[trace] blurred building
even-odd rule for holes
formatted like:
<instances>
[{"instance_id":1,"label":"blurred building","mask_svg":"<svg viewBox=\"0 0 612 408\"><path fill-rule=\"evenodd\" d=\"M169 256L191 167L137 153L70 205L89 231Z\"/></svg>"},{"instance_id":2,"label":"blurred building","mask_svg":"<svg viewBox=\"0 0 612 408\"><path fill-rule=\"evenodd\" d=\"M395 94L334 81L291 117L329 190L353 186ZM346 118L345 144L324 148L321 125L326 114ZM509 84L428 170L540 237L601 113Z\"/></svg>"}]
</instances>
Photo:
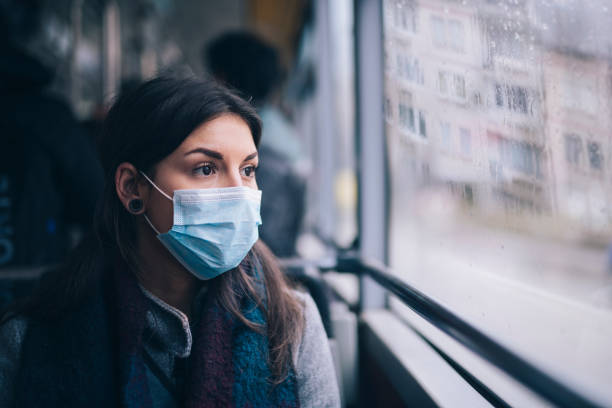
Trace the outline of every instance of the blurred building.
<instances>
[{"instance_id":1,"label":"blurred building","mask_svg":"<svg viewBox=\"0 0 612 408\"><path fill-rule=\"evenodd\" d=\"M546 148L545 119L543 107L542 72L538 57L539 50L536 45L536 30L533 26L533 17L527 1L510 2L505 9L493 4L486 3L479 16L484 54L484 97L486 110L482 116L487 147L486 152L490 176L492 198L503 206L505 210L515 212L552 213L552 176L549 171L550 159Z\"/></svg>"},{"instance_id":2,"label":"blurred building","mask_svg":"<svg viewBox=\"0 0 612 408\"><path fill-rule=\"evenodd\" d=\"M479 115L482 101L478 87L482 69L481 43L472 39L478 38L478 24L475 8L442 1L434 1L423 3L400 1L386 1L385 6L385 18L389 21L385 35L386 46L386 93L385 110L388 123L387 132L392 133L398 132L399 139L404 142L403 149L410 151L414 158L414 168L425 179L449 185L452 190L473 202L476 189L486 182L483 164L484 147L480 129Z\"/></svg>"},{"instance_id":3,"label":"blurred building","mask_svg":"<svg viewBox=\"0 0 612 408\"><path fill-rule=\"evenodd\" d=\"M610 165L612 113L610 101L612 94L612 42L602 45L576 40L582 37L580 31L591 25L591 29L610 33L605 37L610 38L612 31L605 16L589 13L588 6L585 13L572 13L562 10L553 17L557 19L556 29L576 33L576 36L558 36L552 34L541 38L545 47L544 58L547 62L543 67L543 78L547 109L546 132L549 138L555 189L556 207L560 215L597 233L609 229L612 217L610 204L612 197Z\"/></svg>"},{"instance_id":4,"label":"blurred building","mask_svg":"<svg viewBox=\"0 0 612 408\"><path fill-rule=\"evenodd\" d=\"M390 154L411 161L412 175L406 175L406 183L445 186L462 202L478 207L481 215L510 217L553 216L560 222L578 222L586 231L603 230L610 225L610 170L607 164L612 147L606 129L610 129L612 85L610 63L611 44L587 44L581 39L598 37L591 32L569 37L568 32L588 30L588 22L595 21L592 29L611 30L604 16L594 20L600 2L576 16L573 8L527 0L500 3L486 0L468 1L435 0L431 1L387 0L384 5L385 30L385 107ZM564 31L552 33L549 26ZM573 43L568 38L580 39L581 43Z\"/></svg>"}]
</instances>

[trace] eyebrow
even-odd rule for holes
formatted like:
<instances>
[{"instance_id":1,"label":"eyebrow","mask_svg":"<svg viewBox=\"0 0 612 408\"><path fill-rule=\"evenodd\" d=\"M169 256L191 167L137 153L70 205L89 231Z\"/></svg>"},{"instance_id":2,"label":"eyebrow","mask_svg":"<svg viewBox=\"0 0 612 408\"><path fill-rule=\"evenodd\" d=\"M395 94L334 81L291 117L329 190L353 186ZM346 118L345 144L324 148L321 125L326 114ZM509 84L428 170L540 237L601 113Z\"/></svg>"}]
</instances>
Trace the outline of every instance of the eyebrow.
<instances>
[{"instance_id":1,"label":"eyebrow","mask_svg":"<svg viewBox=\"0 0 612 408\"><path fill-rule=\"evenodd\" d=\"M201 153L214 158L221 160L223 160L223 155L219 152L212 150L204 148L196 148L186 153L185 156L195 153ZM252 153L245 157L246 158L242 161L247 161L253 159L258 156L258 152L257 151Z\"/></svg>"},{"instance_id":2,"label":"eyebrow","mask_svg":"<svg viewBox=\"0 0 612 408\"><path fill-rule=\"evenodd\" d=\"M251 155L246 156L244 160L242 161L247 161L253 159L258 156L258 152L256 150L256 152L249 154Z\"/></svg>"},{"instance_id":3,"label":"eyebrow","mask_svg":"<svg viewBox=\"0 0 612 408\"><path fill-rule=\"evenodd\" d=\"M196 148L186 153L185 156L195 153L201 153L214 158L221 160L223 160L223 155L220 153L216 151L204 148Z\"/></svg>"}]
</instances>

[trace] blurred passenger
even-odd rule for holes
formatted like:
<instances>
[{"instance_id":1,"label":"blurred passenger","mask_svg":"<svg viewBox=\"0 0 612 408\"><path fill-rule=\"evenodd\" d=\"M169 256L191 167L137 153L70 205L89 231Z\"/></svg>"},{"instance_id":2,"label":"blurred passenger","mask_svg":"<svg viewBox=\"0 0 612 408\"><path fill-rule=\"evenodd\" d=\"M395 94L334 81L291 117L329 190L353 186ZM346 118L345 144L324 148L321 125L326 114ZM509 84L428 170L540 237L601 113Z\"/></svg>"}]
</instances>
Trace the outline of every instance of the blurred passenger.
<instances>
[{"instance_id":1,"label":"blurred passenger","mask_svg":"<svg viewBox=\"0 0 612 408\"><path fill-rule=\"evenodd\" d=\"M253 34L239 31L224 34L206 46L204 50L204 56L210 72L220 81L236 89L255 104L263 121L263 138L259 149L260 165L257 170L259 186L265 194L262 203L262 218L261 237L277 256L288 257L295 255L296 240L299 234L304 213L305 182L295 171L295 165L301 157L300 145L295 129L275 103L276 93L281 82L282 72L278 51Z\"/></svg>"},{"instance_id":2,"label":"blurred passenger","mask_svg":"<svg viewBox=\"0 0 612 408\"><path fill-rule=\"evenodd\" d=\"M0 141L0 266L25 266L44 265L62 260L73 243L68 225L78 225L85 229L91 223L96 202L102 192L102 173L93 144L80 129L68 105L62 98L47 91L54 77L53 70L45 66L25 50L24 44L36 35L37 13L36 2L26 1L30 8L15 3L12 8L3 2L0 11Z\"/></svg>"},{"instance_id":3,"label":"blurred passenger","mask_svg":"<svg viewBox=\"0 0 612 408\"><path fill-rule=\"evenodd\" d=\"M259 407L339 407L339 393L328 343L317 309L309 295L289 289L268 248L258 240L260 193L254 176L262 124L252 106L216 83L163 78L151 80L119 97L105 120L102 154L106 186L94 227L95 235L85 240L65 265L45 276L40 289L24 304L13 309L0 318L0 406L5 407Z\"/></svg>"}]
</instances>

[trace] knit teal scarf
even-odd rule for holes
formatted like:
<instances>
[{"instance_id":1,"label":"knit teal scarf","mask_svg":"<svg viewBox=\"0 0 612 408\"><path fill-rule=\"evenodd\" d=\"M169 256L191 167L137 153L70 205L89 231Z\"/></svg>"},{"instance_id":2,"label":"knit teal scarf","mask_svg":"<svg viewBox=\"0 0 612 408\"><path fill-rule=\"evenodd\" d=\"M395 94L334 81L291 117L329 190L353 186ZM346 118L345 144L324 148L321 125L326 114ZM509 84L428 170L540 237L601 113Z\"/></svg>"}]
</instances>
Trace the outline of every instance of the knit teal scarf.
<instances>
[{"instance_id":1,"label":"knit teal scarf","mask_svg":"<svg viewBox=\"0 0 612 408\"><path fill-rule=\"evenodd\" d=\"M297 388L294 370L290 368L288 375L283 382L275 386L270 382L271 374L268 362L268 340L266 336L254 331L221 307L213 296L209 295L205 302L194 335L194 341L186 378L184 398L180 405L189 408L228 407L298 407ZM115 285L120 313L118 319L121 399L126 408L153 407L147 381L142 342L145 318L148 303L134 276L126 270L117 269L115 275ZM246 294L240 298L241 311L249 321L266 327L265 315ZM260 290L264 293L263 280L258 280Z\"/></svg>"}]
</instances>

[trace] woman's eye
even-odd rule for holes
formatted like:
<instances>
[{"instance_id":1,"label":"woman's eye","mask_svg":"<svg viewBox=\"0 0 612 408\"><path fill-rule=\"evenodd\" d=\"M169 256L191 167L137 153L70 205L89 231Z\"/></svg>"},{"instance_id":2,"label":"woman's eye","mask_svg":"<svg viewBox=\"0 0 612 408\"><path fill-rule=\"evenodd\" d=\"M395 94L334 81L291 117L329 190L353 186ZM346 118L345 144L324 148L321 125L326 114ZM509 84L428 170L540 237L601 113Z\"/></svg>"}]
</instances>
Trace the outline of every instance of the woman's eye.
<instances>
[{"instance_id":1,"label":"woman's eye","mask_svg":"<svg viewBox=\"0 0 612 408\"><path fill-rule=\"evenodd\" d=\"M248 166L243 169L244 175L247 177L253 177L256 171L256 167L254 166Z\"/></svg>"},{"instance_id":2,"label":"woman's eye","mask_svg":"<svg viewBox=\"0 0 612 408\"><path fill-rule=\"evenodd\" d=\"M199 167L194 170L195 174L200 174L206 176L210 176L208 175L214 174L215 170L214 166L211 164L206 164L204 165Z\"/></svg>"}]
</instances>

